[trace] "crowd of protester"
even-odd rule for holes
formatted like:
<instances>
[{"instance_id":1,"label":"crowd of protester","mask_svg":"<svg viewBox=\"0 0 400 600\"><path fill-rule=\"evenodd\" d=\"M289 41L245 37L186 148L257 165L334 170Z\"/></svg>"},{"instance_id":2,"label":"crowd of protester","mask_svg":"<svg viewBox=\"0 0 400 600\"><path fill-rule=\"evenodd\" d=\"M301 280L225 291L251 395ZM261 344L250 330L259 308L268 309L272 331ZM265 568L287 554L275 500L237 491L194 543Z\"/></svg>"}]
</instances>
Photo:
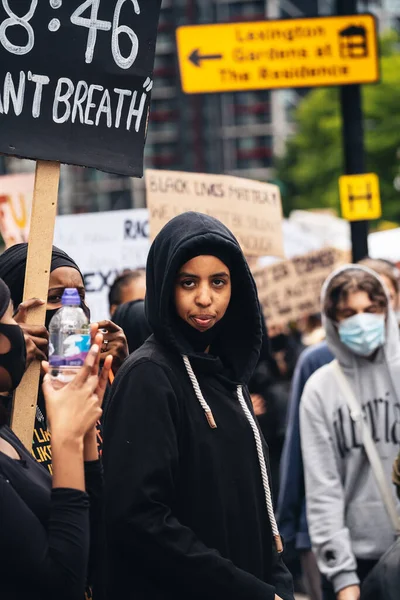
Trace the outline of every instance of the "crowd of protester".
<instances>
[{"instance_id":1,"label":"crowd of protester","mask_svg":"<svg viewBox=\"0 0 400 600\"><path fill-rule=\"evenodd\" d=\"M110 316L91 324L92 345L84 365L71 383L54 390L48 370L49 322L60 306L64 289L77 288L83 311L91 318L85 297L84 279L78 265L60 249L53 248L48 298L22 301L28 245L14 245L0 256L0 499L2 576L1 599L67 600L131 598L135 600L209 599L256 600L294 600L294 587L305 590L311 600L396 600L400 586L400 547L395 537L400 528L390 517L390 505L398 511L400 492L400 405L399 272L393 263L368 259L333 272L322 289L321 312L296 322L267 328L259 304L256 286L247 262L233 234L216 219L197 213L186 213L170 221L154 240L145 270L125 271L114 282L109 295ZM13 394L33 361L40 361L41 373L32 448L26 449L12 430ZM29 311L46 303L46 321L43 327L29 325ZM371 440L376 459L373 466L365 439Z\"/></svg>"}]
</instances>

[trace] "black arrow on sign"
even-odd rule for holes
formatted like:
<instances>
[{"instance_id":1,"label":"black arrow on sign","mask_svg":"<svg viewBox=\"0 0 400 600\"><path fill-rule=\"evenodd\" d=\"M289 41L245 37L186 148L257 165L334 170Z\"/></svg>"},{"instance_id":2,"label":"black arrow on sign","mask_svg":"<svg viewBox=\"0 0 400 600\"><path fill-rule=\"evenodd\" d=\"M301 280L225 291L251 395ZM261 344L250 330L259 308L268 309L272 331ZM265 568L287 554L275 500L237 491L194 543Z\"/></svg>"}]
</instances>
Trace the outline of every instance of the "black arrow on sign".
<instances>
[{"instance_id":1,"label":"black arrow on sign","mask_svg":"<svg viewBox=\"0 0 400 600\"><path fill-rule=\"evenodd\" d=\"M199 49L195 49L190 55L189 58L188 56L190 62L195 66L200 68L202 60L203 61L210 60L220 60L224 57L223 56L222 54L215 54L201 55Z\"/></svg>"}]
</instances>

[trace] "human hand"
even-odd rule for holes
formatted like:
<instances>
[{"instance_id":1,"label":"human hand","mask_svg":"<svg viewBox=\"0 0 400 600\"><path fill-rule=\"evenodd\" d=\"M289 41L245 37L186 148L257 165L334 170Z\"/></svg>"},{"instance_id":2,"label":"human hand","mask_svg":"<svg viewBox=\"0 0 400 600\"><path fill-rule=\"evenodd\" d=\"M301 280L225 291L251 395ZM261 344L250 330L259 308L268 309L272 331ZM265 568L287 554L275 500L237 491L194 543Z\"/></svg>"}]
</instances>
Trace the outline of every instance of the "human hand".
<instances>
[{"instance_id":1,"label":"human hand","mask_svg":"<svg viewBox=\"0 0 400 600\"><path fill-rule=\"evenodd\" d=\"M20 326L23 331L25 339L27 356L26 366L28 367L35 359L40 361L47 360L48 355L49 335L45 326L39 326L27 324L26 321L30 310L40 307L44 305L44 301L37 299L30 299L20 304L17 309L14 315L14 319Z\"/></svg>"},{"instance_id":2,"label":"human hand","mask_svg":"<svg viewBox=\"0 0 400 600\"><path fill-rule=\"evenodd\" d=\"M360 598L360 587L357 585L352 585L354 586L349 586L345 588L344 588L337 593L337 600L359 600Z\"/></svg>"},{"instance_id":3,"label":"human hand","mask_svg":"<svg viewBox=\"0 0 400 600\"><path fill-rule=\"evenodd\" d=\"M274 600L282 600L282 598L280 596L276 595L275 596Z\"/></svg>"},{"instance_id":4,"label":"human hand","mask_svg":"<svg viewBox=\"0 0 400 600\"><path fill-rule=\"evenodd\" d=\"M260 416L266 413L266 406L264 398L259 394L251 394L250 396L253 405L253 409L256 416Z\"/></svg>"},{"instance_id":5,"label":"human hand","mask_svg":"<svg viewBox=\"0 0 400 600\"><path fill-rule=\"evenodd\" d=\"M84 461L94 461L98 460L99 456L97 438L97 422L86 434L84 440ZM109 355L105 360L99 378L99 382L95 392L99 399L100 405L102 405L103 400L109 378L109 374L111 369L113 358ZM93 324L91 327L92 343L98 345L100 349L103 342L103 338L102 334L98 332L98 324ZM99 374L100 352L93 367L93 374Z\"/></svg>"},{"instance_id":6,"label":"human hand","mask_svg":"<svg viewBox=\"0 0 400 600\"><path fill-rule=\"evenodd\" d=\"M46 411L53 439L82 441L86 433L92 428L102 415L101 403L96 391L99 386L99 376L93 372L97 369L100 351L99 346L95 344L90 349L83 366L73 380L62 388L57 389L53 387L49 373L49 365L46 361L41 364L45 373L46 373L42 387L46 403Z\"/></svg>"},{"instance_id":7,"label":"human hand","mask_svg":"<svg viewBox=\"0 0 400 600\"><path fill-rule=\"evenodd\" d=\"M104 339L101 349L100 361L104 361L109 354L113 357L113 370L115 374L129 354L128 345L125 335L122 329L110 320L104 320L97 323L98 329L102 331Z\"/></svg>"},{"instance_id":8,"label":"human hand","mask_svg":"<svg viewBox=\"0 0 400 600\"><path fill-rule=\"evenodd\" d=\"M98 375L98 385L95 392L99 399L100 405L101 407L102 405L109 378L109 374L113 363L113 356L107 355L100 373L100 366L101 354L99 352L93 366L92 371L92 375ZM104 339L103 334L98 331L98 324L96 323L91 325L91 345L96 345L101 349Z\"/></svg>"}]
</instances>

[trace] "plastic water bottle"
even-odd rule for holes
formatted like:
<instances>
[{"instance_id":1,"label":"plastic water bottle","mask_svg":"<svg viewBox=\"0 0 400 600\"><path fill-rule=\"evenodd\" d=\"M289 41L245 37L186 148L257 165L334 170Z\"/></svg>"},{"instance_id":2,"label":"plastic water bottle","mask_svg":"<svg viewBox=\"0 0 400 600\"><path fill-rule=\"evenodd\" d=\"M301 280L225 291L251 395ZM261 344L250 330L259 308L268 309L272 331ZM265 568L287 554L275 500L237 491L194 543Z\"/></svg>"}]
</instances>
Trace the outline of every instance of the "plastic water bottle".
<instances>
[{"instance_id":1,"label":"plastic water bottle","mask_svg":"<svg viewBox=\"0 0 400 600\"><path fill-rule=\"evenodd\" d=\"M62 307L53 317L50 322L49 327L50 340L49 343L49 354L50 372L55 388L64 385L73 379L83 364L89 350L91 341L89 320L80 306L81 300L77 289L73 288L66 288L62 297Z\"/></svg>"}]
</instances>

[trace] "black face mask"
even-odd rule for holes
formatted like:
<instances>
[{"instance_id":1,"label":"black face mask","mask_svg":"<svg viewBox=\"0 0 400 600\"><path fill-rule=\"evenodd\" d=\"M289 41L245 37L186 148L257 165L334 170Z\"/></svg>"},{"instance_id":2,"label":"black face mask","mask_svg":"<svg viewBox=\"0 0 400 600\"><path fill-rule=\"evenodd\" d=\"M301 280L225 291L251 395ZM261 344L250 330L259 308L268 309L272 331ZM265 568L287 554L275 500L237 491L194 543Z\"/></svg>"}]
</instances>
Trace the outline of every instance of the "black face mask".
<instances>
[{"instance_id":1,"label":"black face mask","mask_svg":"<svg viewBox=\"0 0 400 600\"><path fill-rule=\"evenodd\" d=\"M61 310L58 307L57 309L53 309L49 310L46 311L45 321L45 325L46 329L49 329L49 325L51 320L58 311L59 310Z\"/></svg>"},{"instance_id":2,"label":"black face mask","mask_svg":"<svg viewBox=\"0 0 400 600\"><path fill-rule=\"evenodd\" d=\"M46 310L45 324L45 328L49 329L49 325L51 320L56 313L61 309L59 308L56 309ZM83 302L81 302L80 306L90 323L90 310L87 305Z\"/></svg>"},{"instance_id":3,"label":"black face mask","mask_svg":"<svg viewBox=\"0 0 400 600\"><path fill-rule=\"evenodd\" d=\"M0 323L0 333L7 337L11 346L10 351L5 354L0 354L0 367L3 367L9 374L11 381L11 387L7 386L6 389L0 389L0 391L11 391L17 388L23 377L26 366L26 348L24 336L22 329L17 325L6 324Z\"/></svg>"},{"instance_id":4,"label":"black face mask","mask_svg":"<svg viewBox=\"0 0 400 600\"><path fill-rule=\"evenodd\" d=\"M277 353L286 350L288 341L288 336L284 334L280 334L271 338L270 339L270 344L271 350L273 353Z\"/></svg>"}]
</instances>

